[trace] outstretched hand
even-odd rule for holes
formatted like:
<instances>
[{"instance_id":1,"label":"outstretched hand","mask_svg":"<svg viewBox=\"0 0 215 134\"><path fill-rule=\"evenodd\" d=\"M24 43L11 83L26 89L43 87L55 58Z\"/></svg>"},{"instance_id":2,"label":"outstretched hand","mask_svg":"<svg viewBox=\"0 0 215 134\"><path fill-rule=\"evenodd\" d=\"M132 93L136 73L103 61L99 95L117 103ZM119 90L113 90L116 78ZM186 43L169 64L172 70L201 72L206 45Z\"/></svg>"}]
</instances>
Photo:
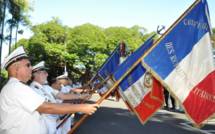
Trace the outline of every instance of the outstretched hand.
<instances>
[{"instance_id":1,"label":"outstretched hand","mask_svg":"<svg viewBox=\"0 0 215 134\"><path fill-rule=\"evenodd\" d=\"M94 113L95 113L95 112L99 106L98 104L83 104L83 108L82 106L83 110L84 111L80 111L86 114L91 115Z\"/></svg>"}]
</instances>

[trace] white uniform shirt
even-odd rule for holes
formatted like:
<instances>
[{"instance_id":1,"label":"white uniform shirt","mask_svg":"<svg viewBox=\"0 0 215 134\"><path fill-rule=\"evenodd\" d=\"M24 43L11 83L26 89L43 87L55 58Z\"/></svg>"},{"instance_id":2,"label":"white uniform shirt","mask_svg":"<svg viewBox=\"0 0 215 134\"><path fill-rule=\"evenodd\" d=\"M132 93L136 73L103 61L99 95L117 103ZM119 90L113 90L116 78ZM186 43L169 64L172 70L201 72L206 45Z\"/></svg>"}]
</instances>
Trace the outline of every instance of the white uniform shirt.
<instances>
[{"instance_id":1,"label":"white uniform shirt","mask_svg":"<svg viewBox=\"0 0 215 134\"><path fill-rule=\"evenodd\" d=\"M73 119L71 116L68 120L67 118L67 120L64 124L64 125L61 126L56 132L56 134L67 134L68 132L71 128L71 126ZM62 100L57 98L56 96L61 92L59 91L55 89L54 89L48 85L43 85L43 89L47 91L45 92L49 92L49 94L52 94L55 98L57 102L58 103L62 103L63 101ZM48 134L53 134L53 132L52 132ZM50 122L49 124L51 125ZM53 128L52 129L53 131Z\"/></svg>"},{"instance_id":2,"label":"white uniform shirt","mask_svg":"<svg viewBox=\"0 0 215 134\"><path fill-rule=\"evenodd\" d=\"M47 89L42 85L35 81L33 81L30 85L31 88L42 97L44 97L46 102L57 103L56 99L54 97L51 93L51 91L47 91L50 89ZM51 118L58 119L58 115L52 114L44 114L42 115L49 116L49 118Z\"/></svg>"},{"instance_id":3,"label":"white uniform shirt","mask_svg":"<svg viewBox=\"0 0 215 134\"><path fill-rule=\"evenodd\" d=\"M49 98L50 98L48 94L44 91L42 85L35 81L33 81L30 85L30 86L35 92L43 97L44 97L46 102L51 102Z\"/></svg>"},{"instance_id":4,"label":"white uniform shirt","mask_svg":"<svg viewBox=\"0 0 215 134\"><path fill-rule=\"evenodd\" d=\"M50 99L54 99L55 103L56 103L56 97L59 92L58 90L54 90L51 86L47 85L42 85L44 90L50 95L53 97Z\"/></svg>"},{"instance_id":5,"label":"white uniform shirt","mask_svg":"<svg viewBox=\"0 0 215 134\"><path fill-rule=\"evenodd\" d=\"M69 94L72 88L70 85L64 85L66 86L62 85L61 86L61 92L67 94L68 92Z\"/></svg>"},{"instance_id":6,"label":"white uniform shirt","mask_svg":"<svg viewBox=\"0 0 215 134\"><path fill-rule=\"evenodd\" d=\"M62 103L62 100L58 98L57 99L57 95L61 92L59 91L55 89L54 89L48 85L43 85L44 90L54 97L54 98L56 102L54 103Z\"/></svg>"},{"instance_id":7,"label":"white uniform shirt","mask_svg":"<svg viewBox=\"0 0 215 134\"><path fill-rule=\"evenodd\" d=\"M55 96L52 92L54 91L50 91L54 89L47 89L48 85L46 86L44 86L35 81L33 81L30 85L31 88L36 92L42 96L46 99L46 102L56 103L56 100L54 96Z\"/></svg>"},{"instance_id":8,"label":"white uniform shirt","mask_svg":"<svg viewBox=\"0 0 215 134\"><path fill-rule=\"evenodd\" d=\"M10 78L6 85L3 88L0 94L0 134L44 134L48 133L46 128L45 123L41 115L36 110L45 100L45 99L36 93L28 86L20 82L18 79L14 78Z\"/></svg>"},{"instance_id":9,"label":"white uniform shirt","mask_svg":"<svg viewBox=\"0 0 215 134\"><path fill-rule=\"evenodd\" d=\"M57 102L54 97L51 93L52 92L45 88L49 85L45 86L44 86L39 83L35 81L33 81L30 85L31 88L37 93L43 97L44 97L46 102L57 103ZM42 114L42 115L44 118L46 125L48 129L48 133L46 134L55 134L57 130L56 128L57 126L57 120L59 119L59 115L53 114Z\"/></svg>"}]
</instances>

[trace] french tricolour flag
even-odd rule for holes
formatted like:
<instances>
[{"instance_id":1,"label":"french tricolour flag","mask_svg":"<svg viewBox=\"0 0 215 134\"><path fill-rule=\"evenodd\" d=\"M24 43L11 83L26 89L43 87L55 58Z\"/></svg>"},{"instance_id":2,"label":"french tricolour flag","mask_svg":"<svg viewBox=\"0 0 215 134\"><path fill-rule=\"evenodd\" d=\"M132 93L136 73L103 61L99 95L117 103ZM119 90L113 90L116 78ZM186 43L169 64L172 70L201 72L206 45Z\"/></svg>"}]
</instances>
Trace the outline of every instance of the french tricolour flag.
<instances>
[{"instance_id":1,"label":"french tricolour flag","mask_svg":"<svg viewBox=\"0 0 215 134\"><path fill-rule=\"evenodd\" d=\"M143 67L142 63L137 64L135 68L128 74L125 77L123 77L135 63L140 59L148 49L152 46L153 42L153 37L155 36L152 36L131 55L119 66L117 70L113 75L114 80L118 80L122 78L124 79L120 82L119 86L119 90L120 94L125 102L129 104L129 108L131 108L133 112L137 115L141 122L144 123L163 105L163 90L162 86L157 80L153 78L151 74L147 72L145 68Z\"/></svg>"},{"instance_id":2,"label":"french tricolour flag","mask_svg":"<svg viewBox=\"0 0 215 134\"><path fill-rule=\"evenodd\" d=\"M154 73L168 88L173 95L178 98L185 110L187 114L197 126L202 123L215 113L215 68L213 64L212 51L212 46L210 40L210 25L208 8L206 0L197 0L172 26L161 38L155 45L153 49L144 57L143 61L145 66L150 68Z\"/></svg>"}]
</instances>

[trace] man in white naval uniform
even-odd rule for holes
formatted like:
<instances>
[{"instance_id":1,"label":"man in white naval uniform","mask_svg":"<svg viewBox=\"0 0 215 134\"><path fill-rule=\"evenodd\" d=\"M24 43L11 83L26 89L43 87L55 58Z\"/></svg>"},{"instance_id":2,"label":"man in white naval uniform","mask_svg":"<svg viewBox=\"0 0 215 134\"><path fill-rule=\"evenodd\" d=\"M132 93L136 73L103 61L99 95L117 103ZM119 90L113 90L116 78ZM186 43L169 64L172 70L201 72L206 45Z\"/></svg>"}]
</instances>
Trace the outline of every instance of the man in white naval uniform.
<instances>
[{"instance_id":1,"label":"man in white naval uniform","mask_svg":"<svg viewBox=\"0 0 215 134\"><path fill-rule=\"evenodd\" d=\"M44 97L46 102L57 103L57 102L53 95L48 92L44 89L43 84L45 84L45 83L47 79L48 73L46 72L45 63L46 62L42 61L41 62L34 66L33 67L32 74L32 78L33 80L30 86L34 91L43 97ZM59 116L54 114L42 114L43 118L44 116L46 126L47 126L48 131L47 134L56 134L57 130L56 128L57 126L57 121L59 118Z\"/></svg>"},{"instance_id":2,"label":"man in white naval uniform","mask_svg":"<svg viewBox=\"0 0 215 134\"><path fill-rule=\"evenodd\" d=\"M80 86L78 88L77 86L75 87L71 86L74 85L71 83L73 83L71 79L68 77L68 73L64 72L65 73L55 78L59 81L60 81L61 85L61 87L60 91L63 93L68 93L79 94L83 93L82 94L87 92L88 91L90 90L88 89L86 89Z\"/></svg>"},{"instance_id":3,"label":"man in white naval uniform","mask_svg":"<svg viewBox=\"0 0 215 134\"><path fill-rule=\"evenodd\" d=\"M82 98L86 96L87 95L83 96L71 94L65 94L53 89L53 88L48 85L45 85L47 81L48 74L46 70L48 69L45 67L45 63L46 62L42 61L40 62L34 66L33 65L32 76L33 80L30 86L33 90L46 99L47 102L58 103L56 99L65 100L69 100L73 99ZM59 118L59 116L58 115L48 114L43 114L46 124L48 128L48 134L55 134L57 130L56 129L57 125L57 121ZM65 134L70 130L71 126L71 121L68 120L67 126L62 127L61 126L62 130L58 130L62 132L62 134Z\"/></svg>"},{"instance_id":4,"label":"man in white naval uniform","mask_svg":"<svg viewBox=\"0 0 215 134\"><path fill-rule=\"evenodd\" d=\"M72 103L80 103L84 101L82 100L87 100L92 96L85 91L89 91L89 89L82 89L82 87L77 88L77 87L74 88L70 85L72 85L72 81L71 80L68 76L68 73L67 72L63 72L65 73L61 75L57 77L56 76L55 82L51 84L55 84L59 83L60 85L60 87L54 88L53 86L53 89L58 90L63 93L66 94L70 93L75 95L84 96L86 97L81 97L82 101L80 100L75 100L77 101ZM74 116L76 115L72 114L62 126L61 129L62 127L62 133L64 134L70 127L70 126L74 124ZM79 112L78 114L84 114L80 112Z\"/></svg>"},{"instance_id":5,"label":"man in white naval uniform","mask_svg":"<svg viewBox=\"0 0 215 134\"><path fill-rule=\"evenodd\" d=\"M6 68L8 72L10 77L9 80L5 86L4 86L0 95L0 133L3 134L45 134L47 133L45 124L43 119L40 115L40 114L37 110L38 107L44 103L45 99L34 92L28 86L23 83L26 83L31 77L31 70L32 68L30 63L27 59L27 55L25 53L23 48L19 47L13 52L12 52L4 62L2 66L2 67Z\"/></svg>"},{"instance_id":6,"label":"man in white naval uniform","mask_svg":"<svg viewBox=\"0 0 215 134\"><path fill-rule=\"evenodd\" d=\"M6 57L1 67L7 69L9 77L9 80L3 88L0 95L0 134L47 134L47 130L43 121L43 119L40 113L55 114L65 114L79 112L83 112L87 114L93 114L96 110L98 106L97 104L75 104L77 105L69 104L58 104L47 102L45 102L45 99L33 91L30 87L24 84L31 78L32 68L30 62L23 48L24 47L19 47L13 51L8 57Z\"/></svg>"}]
</instances>

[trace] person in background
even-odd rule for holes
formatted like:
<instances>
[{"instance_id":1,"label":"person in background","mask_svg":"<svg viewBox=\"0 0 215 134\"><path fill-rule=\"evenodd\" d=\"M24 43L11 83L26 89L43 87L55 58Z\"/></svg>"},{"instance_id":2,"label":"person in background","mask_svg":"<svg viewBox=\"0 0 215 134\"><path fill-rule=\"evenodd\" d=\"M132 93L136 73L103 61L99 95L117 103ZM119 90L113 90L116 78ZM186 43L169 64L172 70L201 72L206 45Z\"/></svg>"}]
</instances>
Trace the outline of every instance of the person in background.
<instances>
[{"instance_id":1,"label":"person in background","mask_svg":"<svg viewBox=\"0 0 215 134\"><path fill-rule=\"evenodd\" d=\"M66 134L71 127L73 126L74 122L74 114L73 114L63 123L64 124L59 127L59 131L57 132L62 131L58 134L64 134L64 133ZM56 91L54 92L61 92L61 82L55 78L50 81L50 85L53 89L54 90ZM58 99L56 100L60 103L71 103L71 100L66 102L67 101L63 101ZM58 122L60 123L64 119L66 115L61 115L60 117L61 121ZM73 99L72 101L74 101ZM75 104L74 102L73 104Z\"/></svg>"},{"instance_id":2,"label":"person in background","mask_svg":"<svg viewBox=\"0 0 215 134\"><path fill-rule=\"evenodd\" d=\"M64 74L57 77L56 76L56 80L60 82L61 84L61 92L66 93L81 94L85 93L85 92L90 90L85 88L84 89L81 87L77 88L76 86L75 88L72 86L73 84L72 80L68 77L68 74L67 76L65 72Z\"/></svg>"},{"instance_id":3,"label":"person in background","mask_svg":"<svg viewBox=\"0 0 215 134\"><path fill-rule=\"evenodd\" d=\"M46 102L57 103L56 99L55 98L51 93L51 90L50 92L44 89L43 84L45 84L48 76L47 69L44 64L46 63L43 61L42 61L34 66L33 65L32 74L32 81L30 85L31 88L37 93L43 97L44 97ZM51 114L42 114L43 118L44 116L45 123L47 127L48 131L47 134L56 134L57 132L57 128L56 130L57 124L58 119L59 121L59 115Z\"/></svg>"},{"instance_id":4,"label":"person in background","mask_svg":"<svg viewBox=\"0 0 215 134\"><path fill-rule=\"evenodd\" d=\"M46 101L54 103L61 103L66 100L81 99L87 97L87 95L79 95L68 93L66 93L66 94L59 91L55 90L50 86L47 83L47 76L48 78L47 68L45 67L45 63L46 62L42 61L40 62L34 66L33 65L32 76L32 81L33 81L30 86L31 86L33 90L42 96L46 98ZM53 115L48 115L46 114L44 115L46 120L45 120L47 125L49 129L49 134L53 134L56 133L57 120L59 120L59 116ZM61 131L64 132L63 134L68 132L70 130L73 120L71 117L70 122L68 119L68 123L64 123L66 124L63 126ZM67 128L65 125L67 124Z\"/></svg>"},{"instance_id":5,"label":"person in background","mask_svg":"<svg viewBox=\"0 0 215 134\"><path fill-rule=\"evenodd\" d=\"M166 106L164 107L166 110L170 110L175 111L176 109L175 104L175 100L170 94L167 89L164 88L164 92L165 102ZM169 97L170 95L170 101L172 106L170 109L169 102Z\"/></svg>"}]
</instances>

